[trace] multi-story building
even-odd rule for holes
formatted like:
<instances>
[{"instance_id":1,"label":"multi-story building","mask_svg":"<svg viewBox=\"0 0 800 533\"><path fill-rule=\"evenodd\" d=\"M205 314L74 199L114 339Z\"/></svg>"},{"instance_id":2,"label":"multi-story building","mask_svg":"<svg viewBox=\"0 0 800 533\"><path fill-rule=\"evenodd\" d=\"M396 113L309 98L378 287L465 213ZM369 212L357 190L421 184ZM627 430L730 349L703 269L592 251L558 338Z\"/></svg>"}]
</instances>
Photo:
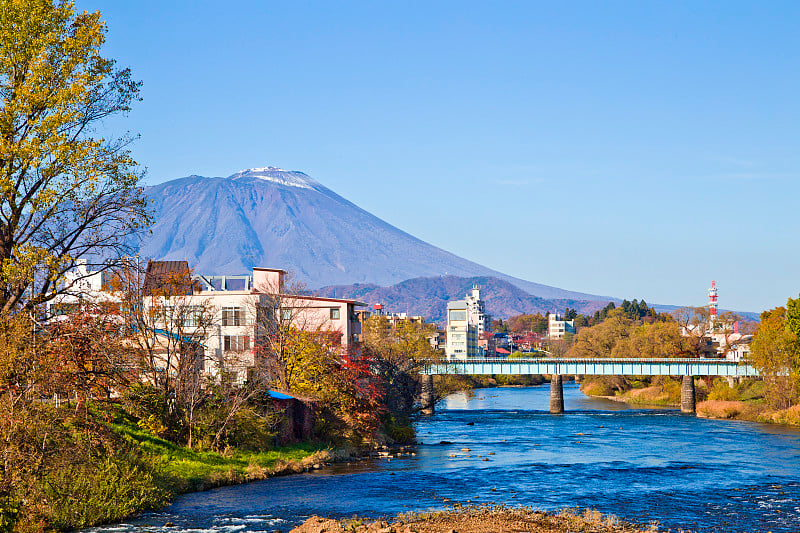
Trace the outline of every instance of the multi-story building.
<instances>
[{"instance_id":1,"label":"multi-story building","mask_svg":"<svg viewBox=\"0 0 800 533\"><path fill-rule=\"evenodd\" d=\"M463 359L479 356L478 343L478 330L477 326L471 323L468 315L469 307L466 301L461 300L459 301L449 302L447 306L447 321L445 354L448 359Z\"/></svg>"},{"instance_id":2,"label":"multi-story building","mask_svg":"<svg viewBox=\"0 0 800 533\"><path fill-rule=\"evenodd\" d=\"M335 336L343 349L358 341L361 330L355 308L366 304L353 300L309 296L302 294L286 294L284 284L285 270L255 267L251 276L218 276L194 275L184 293L167 296L157 289L167 279L188 271L187 262L150 262L145 280L146 293L143 302L146 314L148 309L180 306L184 329L204 327L201 338L204 354L203 370L209 374L216 374L223 366L233 381L245 381L248 369L256 365L255 340L274 324L285 324L301 330L318 332ZM201 316L210 316L211 320L198 321Z\"/></svg>"},{"instance_id":3,"label":"multi-story building","mask_svg":"<svg viewBox=\"0 0 800 533\"><path fill-rule=\"evenodd\" d=\"M437 328L435 332L433 332L427 336L427 339L432 348L436 350L446 350L446 334L444 330Z\"/></svg>"},{"instance_id":4,"label":"multi-story building","mask_svg":"<svg viewBox=\"0 0 800 533\"><path fill-rule=\"evenodd\" d=\"M494 334L490 333L479 333L478 340L478 347L481 358L482 357L492 358L497 356L496 348L497 348Z\"/></svg>"},{"instance_id":5,"label":"multi-story building","mask_svg":"<svg viewBox=\"0 0 800 533\"><path fill-rule=\"evenodd\" d=\"M552 313L549 315L548 326L548 337L551 339L563 339L568 334L574 334L575 332L574 320L563 320L561 316L557 313Z\"/></svg>"},{"instance_id":6,"label":"multi-story building","mask_svg":"<svg viewBox=\"0 0 800 533\"><path fill-rule=\"evenodd\" d=\"M106 308L111 312L119 311L122 299L121 294L110 287L111 272L107 270L101 270L93 271L89 269L86 260L78 260L74 270L66 272L60 286L61 293L47 303L47 317L56 317L77 311L81 304L89 304L102 308Z\"/></svg>"},{"instance_id":7,"label":"multi-story building","mask_svg":"<svg viewBox=\"0 0 800 533\"><path fill-rule=\"evenodd\" d=\"M485 309L485 304L481 299L479 286L473 285L471 291L466 296L464 300L466 302L468 310L468 316L470 323L476 326L479 334L488 333L491 329L491 316L486 314Z\"/></svg>"}]
</instances>

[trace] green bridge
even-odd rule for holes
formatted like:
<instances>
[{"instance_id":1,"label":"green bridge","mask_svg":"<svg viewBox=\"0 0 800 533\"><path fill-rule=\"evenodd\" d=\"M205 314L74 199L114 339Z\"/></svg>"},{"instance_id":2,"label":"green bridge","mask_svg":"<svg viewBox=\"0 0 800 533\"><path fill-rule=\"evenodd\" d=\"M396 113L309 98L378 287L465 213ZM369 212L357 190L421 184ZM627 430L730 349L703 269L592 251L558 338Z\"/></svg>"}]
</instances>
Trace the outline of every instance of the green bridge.
<instances>
[{"instance_id":1,"label":"green bridge","mask_svg":"<svg viewBox=\"0 0 800 533\"><path fill-rule=\"evenodd\" d=\"M686 412L695 412L695 389L693 376L723 376L731 378L750 377L759 377L758 371L748 364L721 359L681 359L675 358L653 359L620 359L604 358L590 359L535 358L531 359L478 359L444 360L424 365L420 372L423 376L422 389L422 404L423 412L433 412L432 376L448 374L477 375L530 375L534 374L551 375L551 393L550 412L555 413L563 413L563 396L562 375L666 376L683 376L681 400L681 411Z\"/></svg>"}]
</instances>

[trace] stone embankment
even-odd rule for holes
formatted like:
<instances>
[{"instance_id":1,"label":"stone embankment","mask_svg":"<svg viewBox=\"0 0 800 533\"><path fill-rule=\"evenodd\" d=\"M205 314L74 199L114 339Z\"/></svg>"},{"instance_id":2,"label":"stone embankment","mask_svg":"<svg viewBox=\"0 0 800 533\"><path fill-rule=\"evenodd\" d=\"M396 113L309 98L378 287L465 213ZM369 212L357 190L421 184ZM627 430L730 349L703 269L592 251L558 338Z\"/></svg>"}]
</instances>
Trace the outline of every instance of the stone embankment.
<instances>
[{"instance_id":1,"label":"stone embankment","mask_svg":"<svg viewBox=\"0 0 800 533\"><path fill-rule=\"evenodd\" d=\"M646 533L657 531L657 527L643 528L621 522L616 517L589 510L581 514L568 510L552 513L538 511L526 508L486 507L471 508L425 513L412 513L401 515L389 521L336 520L313 516L289 533L490 533L513 532L548 533L585 532L602 533Z\"/></svg>"}]
</instances>

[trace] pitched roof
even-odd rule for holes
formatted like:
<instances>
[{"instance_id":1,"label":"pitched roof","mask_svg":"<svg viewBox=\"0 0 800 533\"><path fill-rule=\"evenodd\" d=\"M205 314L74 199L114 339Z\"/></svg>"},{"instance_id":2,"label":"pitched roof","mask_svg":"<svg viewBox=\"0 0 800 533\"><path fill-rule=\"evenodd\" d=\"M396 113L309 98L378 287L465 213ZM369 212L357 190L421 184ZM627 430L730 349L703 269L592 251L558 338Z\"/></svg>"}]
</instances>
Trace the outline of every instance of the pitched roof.
<instances>
[{"instance_id":1,"label":"pitched roof","mask_svg":"<svg viewBox=\"0 0 800 533\"><path fill-rule=\"evenodd\" d=\"M176 285L175 281L185 277L186 282L184 288L182 283L178 284L182 287L177 292L188 295L192 293L190 273L188 261L148 261L144 283L144 293L148 295L165 288L168 283L170 286L170 292L176 292Z\"/></svg>"}]
</instances>

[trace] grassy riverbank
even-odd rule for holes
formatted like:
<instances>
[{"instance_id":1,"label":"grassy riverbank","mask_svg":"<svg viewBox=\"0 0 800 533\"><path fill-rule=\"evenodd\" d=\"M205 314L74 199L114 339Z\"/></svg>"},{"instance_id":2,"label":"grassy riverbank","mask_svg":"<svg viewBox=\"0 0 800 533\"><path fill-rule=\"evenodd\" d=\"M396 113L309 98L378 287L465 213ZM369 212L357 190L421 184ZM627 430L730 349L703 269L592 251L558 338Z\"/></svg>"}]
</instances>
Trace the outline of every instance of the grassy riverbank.
<instances>
[{"instance_id":1,"label":"grassy riverbank","mask_svg":"<svg viewBox=\"0 0 800 533\"><path fill-rule=\"evenodd\" d=\"M134 513L167 505L179 494L303 471L348 457L353 452L335 451L321 443L305 443L275 448L265 447L260 451L227 448L221 452L193 450L155 436L139 427L135 418L116 408L92 409L78 413L71 407L33 404L34 413L26 413L25 440L21 439L14 460L6 464L6 472L15 484L0 487L0 531L30 532L75 529L122 520ZM48 458L47 464L31 453L35 446L46 451Z\"/></svg>"},{"instance_id":2,"label":"grassy riverbank","mask_svg":"<svg viewBox=\"0 0 800 533\"><path fill-rule=\"evenodd\" d=\"M759 380L745 379L731 386L724 377L710 380L702 379L695 379L696 402L696 413L699 417L715 419L741 420L766 423L800 426L800 404L783 409L772 408L766 403L764 382ZM619 377L610 377L598 376L586 378L580 389L586 395L614 400L633 405L680 407L680 383L676 378L660 377L638 380Z\"/></svg>"},{"instance_id":3,"label":"grassy riverbank","mask_svg":"<svg viewBox=\"0 0 800 533\"><path fill-rule=\"evenodd\" d=\"M354 519L346 520L335 520L316 517L311 517L303 524L294 529L289 533L447 533L451 532L466 533L492 533L518 531L524 531L532 533L563 533L581 531L600 533L643 533L657 531L654 527L644 528L622 522L612 515L603 515L597 511L587 510L582 513L574 510L564 510L554 513L538 511L530 508L510 508L500 507L474 507L442 511L419 513L407 513L385 521L375 521Z\"/></svg>"},{"instance_id":4,"label":"grassy riverbank","mask_svg":"<svg viewBox=\"0 0 800 533\"><path fill-rule=\"evenodd\" d=\"M322 464L348 457L355 451L336 450L319 443L302 443L275 448L267 451L254 451L229 449L222 453L210 451L198 451L177 445L141 429L129 419L121 418L110 426L155 465L160 475L173 495L188 492L204 490L218 486L248 482L278 475L301 472Z\"/></svg>"},{"instance_id":5,"label":"grassy riverbank","mask_svg":"<svg viewBox=\"0 0 800 533\"><path fill-rule=\"evenodd\" d=\"M697 404L697 416L705 418L742 420L758 422L796 426L800 426L800 405L795 405L786 409L771 409L760 403L737 400L710 400Z\"/></svg>"},{"instance_id":6,"label":"grassy riverbank","mask_svg":"<svg viewBox=\"0 0 800 533\"><path fill-rule=\"evenodd\" d=\"M680 406L680 383L670 378L659 378L635 380L618 377L597 376L585 379L580 388L581 392L589 396L601 397L634 405L642 405L671 407Z\"/></svg>"}]
</instances>

